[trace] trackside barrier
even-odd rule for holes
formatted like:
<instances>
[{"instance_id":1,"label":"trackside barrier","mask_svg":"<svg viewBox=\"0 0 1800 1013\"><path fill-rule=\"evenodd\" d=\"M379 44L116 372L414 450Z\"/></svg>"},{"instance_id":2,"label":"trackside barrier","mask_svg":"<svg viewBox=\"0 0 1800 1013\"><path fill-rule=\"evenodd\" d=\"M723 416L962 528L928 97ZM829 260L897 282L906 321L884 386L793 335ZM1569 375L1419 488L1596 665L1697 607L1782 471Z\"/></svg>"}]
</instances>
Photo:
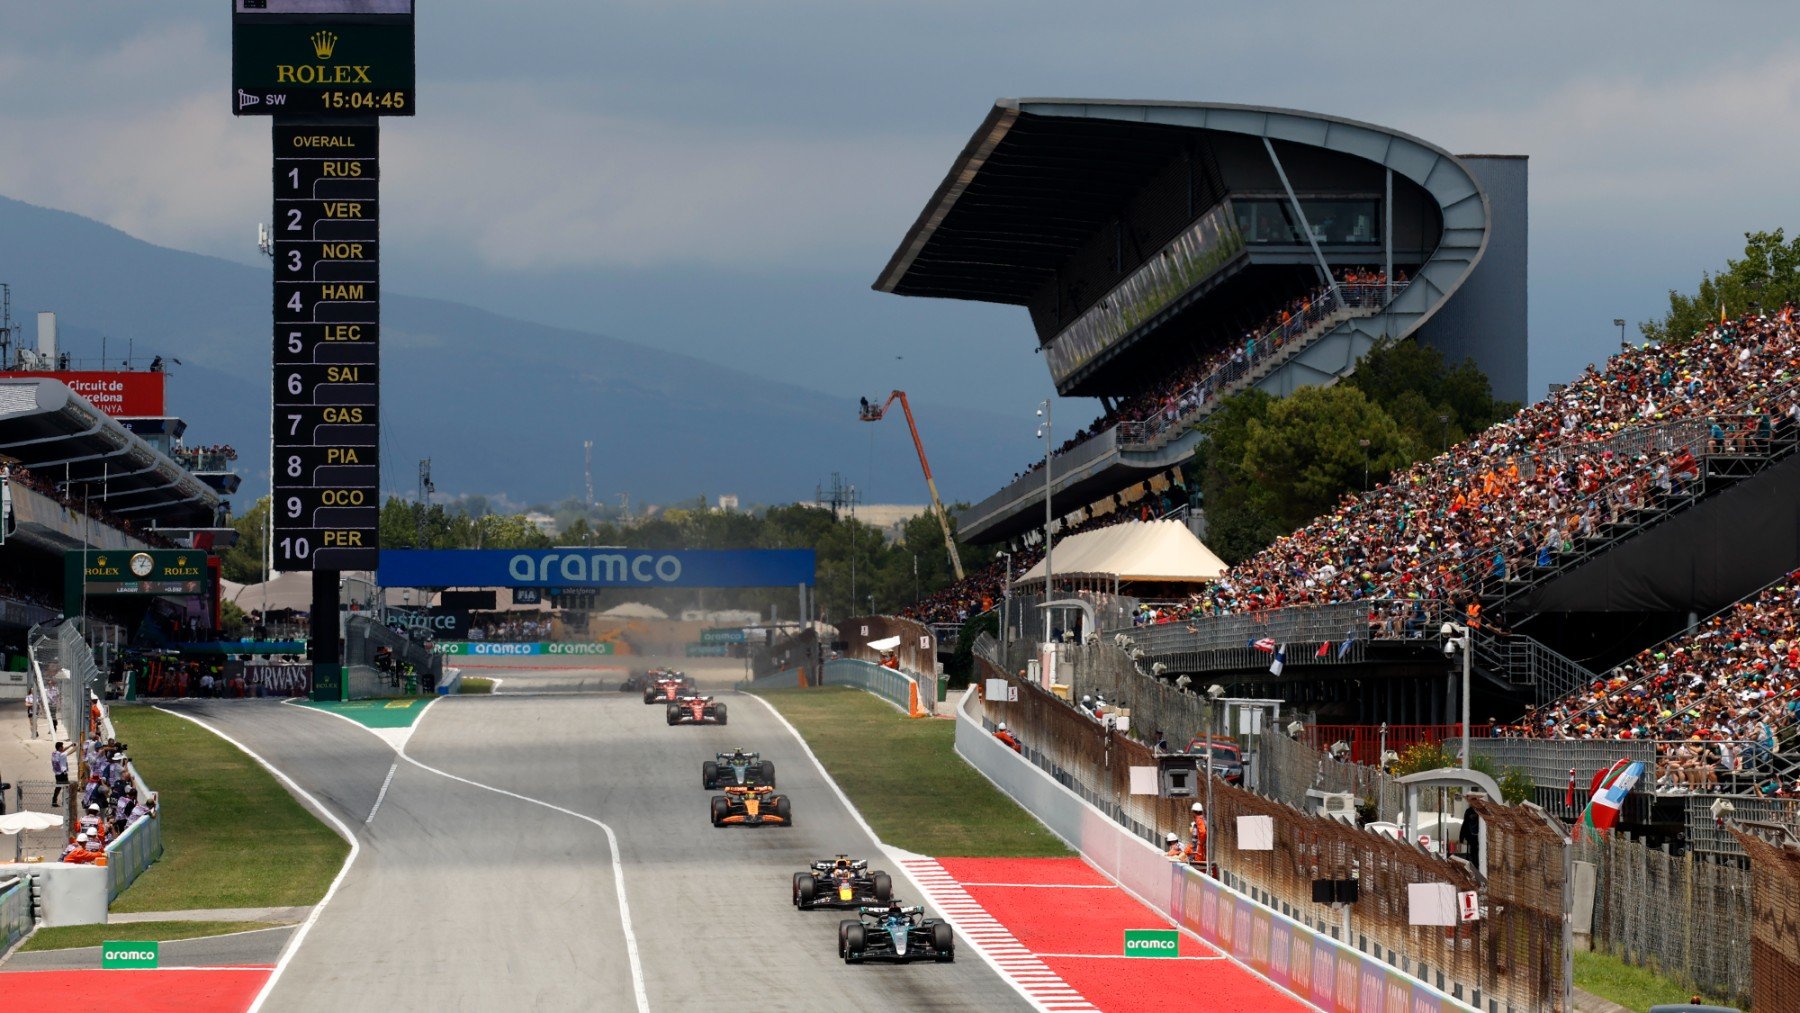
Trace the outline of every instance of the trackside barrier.
<instances>
[{"instance_id":1,"label":"trackside barrier","mask_svg":"<svg viewBox=\"0 0 1800 1013\"><path fill-rule=\"evenodd\" d=\"M821 679L803 668L789 669L739 684L740 688L776 689L801 688L811 685L844 685L865 690L896 705L913 717L927 716L917 681L908 674L868 662L855 659L838 658L825 662Z\"/></svg>"},{"instance_id":2,"label":"trackside barrier","mask_svg":"<svg viewBox=\"0 0 1800 1013\"><path fill-rule=\"evenodd\" d=\"M163 847L159 816L147 816L133 824L114 841L106 846L108 881L108 902L114 900L162 854Z\"/></svg>"},{"instance_id":3,"label":"trackside barrier","mask_svg":"<svg viewBox=\"0 0 1800 1013\"><path fill-rule=\"evenodd\" d=\"M31 923L28 880L15 877L0 881L0 954L4 954L31 930Z\"/></svg>"},{"instance_id":4,"label":"trackside barrier","mask_svg":"<svg viewBox=\"0 0 1800 1013\"><path fill-rule=\"evenodd\" d=\"M1427 1013L1475 1009L1389 965L1330 939L1186 866L1168 861L1156 847L1135 835L986 732L979 719L967 711L975 695L971 687L956 708L956 752L1095 865L1149 905L1258 972L1329 1013L1387 1010Z\"/></svg>"}]
</instances>

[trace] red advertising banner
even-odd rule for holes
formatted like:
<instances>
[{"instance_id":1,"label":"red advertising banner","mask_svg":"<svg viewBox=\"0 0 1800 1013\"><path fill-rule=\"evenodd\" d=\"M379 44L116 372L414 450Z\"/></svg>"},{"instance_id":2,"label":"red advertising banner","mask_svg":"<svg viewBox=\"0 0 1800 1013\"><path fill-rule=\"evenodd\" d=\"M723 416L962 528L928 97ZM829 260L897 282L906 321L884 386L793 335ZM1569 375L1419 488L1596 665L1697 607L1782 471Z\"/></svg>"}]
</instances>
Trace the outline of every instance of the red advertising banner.
<instances>
[{"instance_id":1,"label":"red advertising banner","mask_svg":"<svg viewBox=\"0 0 1800 1013\"><path fill-rule=\"evenodd\" d=\"M165 373L158 371L69 371L65 372L16 372L4 374L8 376L53 379L62 382L103 412L113 417L162 417L165 413Z\"/></svg>"}]
</instances>

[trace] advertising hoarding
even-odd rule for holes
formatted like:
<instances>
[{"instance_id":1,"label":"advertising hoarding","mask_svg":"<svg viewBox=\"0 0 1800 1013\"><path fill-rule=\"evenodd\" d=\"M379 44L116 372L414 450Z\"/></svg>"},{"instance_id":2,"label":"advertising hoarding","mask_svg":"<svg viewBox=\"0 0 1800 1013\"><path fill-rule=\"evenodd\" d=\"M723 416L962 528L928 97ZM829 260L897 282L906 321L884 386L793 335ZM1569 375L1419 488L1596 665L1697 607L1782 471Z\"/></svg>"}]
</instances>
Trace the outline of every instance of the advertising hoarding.
<instances>
[{"instance_id":1,"label":"advertising hoarding","mask_svg":"<svg viewBox=\"0 0 1800 1013\"><path fill-rule=\"evenodd\" d=\"M165 373L158 371L73 371L51 372L22 371L5 373L6 377L45 378L61 382L106 414L115 418L157 418L165 416Z\"/></svg>"}]
</instances>

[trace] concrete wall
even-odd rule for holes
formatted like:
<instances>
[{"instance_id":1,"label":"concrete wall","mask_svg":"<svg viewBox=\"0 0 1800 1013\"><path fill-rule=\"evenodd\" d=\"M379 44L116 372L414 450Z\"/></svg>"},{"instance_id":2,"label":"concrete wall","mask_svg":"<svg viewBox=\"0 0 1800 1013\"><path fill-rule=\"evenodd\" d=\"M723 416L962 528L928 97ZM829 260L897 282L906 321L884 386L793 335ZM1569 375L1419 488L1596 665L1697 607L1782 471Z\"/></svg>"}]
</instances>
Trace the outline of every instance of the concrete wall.
<instances>
[{"instance_id":1,"label":"concrete wall","mask_svg":"<svg viewBox=\"0 0 1800 1013\"><path fill-rule=\"evenodd\" d=\"M1139 899L1276 983L1330 1013L1376 1010L1403 1010L1414 1013L1473 1009L1387 965L1340 944L1182 864L1170 863L1153 845L1133 835L985 732L971 708L978 706L972 689L956 707L956 751L1103 872Z\"/></svg>"},{"instance_id":2,"label":"concrete wall","mask_svg":"<svg viewBox=\"0 0 1800 1013\"><path fill-rule=\"evenodd\" d=\"M1464 155L1459 157L1486 190L1490 204L1490 234L1486 253L1457 292L1417 334L1417 338L1442 351L1452 365L1470 357L1488 374L1496 398L1528 402L1536 398L1528 383L1527 271L1528 267L1528 161L1524 156Z\"/></svg>"}]
</instances>

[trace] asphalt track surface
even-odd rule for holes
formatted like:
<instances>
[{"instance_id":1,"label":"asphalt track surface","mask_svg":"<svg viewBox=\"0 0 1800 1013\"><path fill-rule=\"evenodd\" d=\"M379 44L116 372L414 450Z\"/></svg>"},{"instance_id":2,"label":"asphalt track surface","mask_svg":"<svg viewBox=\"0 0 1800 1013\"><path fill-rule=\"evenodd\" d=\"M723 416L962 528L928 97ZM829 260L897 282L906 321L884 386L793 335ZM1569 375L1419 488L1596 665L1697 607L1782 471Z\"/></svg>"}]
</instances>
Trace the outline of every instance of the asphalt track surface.
<instances>
[{"instance_id":1,"label":"asphalt track surface","mask_svg":"<svg viewBox=\"0 0 1800 1013\"><path fill-rule=\"evenodd\" d=\"M836 913L794 911L790 876L809 860L841 851L868 856L894 873L897 893L920 896L897 865L885 861L789 732L756 700L724 692L730 723L727 727L668 727L662 709L615 690L622 671L519 661L463 667L467 673L505 678L498 695L440 699L416 728L405 753L423 765L604 821L616 834L650 1009L999 1010L1028 1008L1022 996L965 948L953 965L846 966L836 957ZM275 765L359 835L361 853L272 988L263 1009L355 1011L636 1008L607 837L592 823L401 762L389 744L346 719L267 701L186 701L169 707L205 721ZM701 761L736 745L775 762L779 787L793 798L793 829L712 829L698 775ZM709 688L737 676L736 666L715 664L699 678ZM585 684L589 692L556 692Z\"/></svg>"}]
</instances>

